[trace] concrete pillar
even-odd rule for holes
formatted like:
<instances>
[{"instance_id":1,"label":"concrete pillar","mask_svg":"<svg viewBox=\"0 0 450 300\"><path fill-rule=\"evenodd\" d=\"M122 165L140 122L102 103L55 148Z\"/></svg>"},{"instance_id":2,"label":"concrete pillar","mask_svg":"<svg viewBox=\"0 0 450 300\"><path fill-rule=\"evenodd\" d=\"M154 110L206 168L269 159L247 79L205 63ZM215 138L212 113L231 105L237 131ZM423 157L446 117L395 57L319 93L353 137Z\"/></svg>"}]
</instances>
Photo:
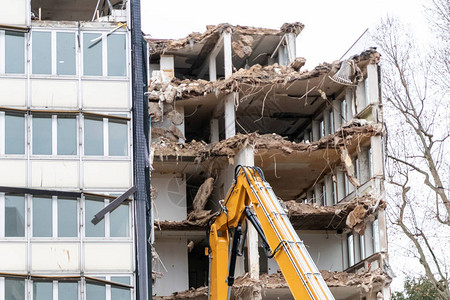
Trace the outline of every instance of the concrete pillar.
<instances>
[{"instance_id":1,"label":"concrete pillar","mask_svg":"<svg viewBox=\"0 0 450 300\"><path fill-rule=\"evenodd\" d=\"M219 121L217 118L213 118L210 122L210 143L215 143L219 142Z\"/></svg>"},{"instance_id":2,"label":"concrete pillar","mask_svg":"<svg viewBox=\"0 0 450 300\"><path fill-rule=\"evenodd\" d=\"M227 78L232 75L232 55L231 34L231 28L228 28L227 30L223 32L224 48L224 64L225 78Z\"/></svg>"},{"instance_id":3,"label":"concrete pillar","mask_svg":"<svg viewBox=\"0 0 450 300\"><path fill-rule=\"evenodd\" d=\"M341 101L339 100L333 100L332 102L333 116L334 120L334 125L335 131L339 128L342 123L341 110Z\"/></svg>"},{"instance_id":4,"label":"concrete pillar","mask_svg":"<svg viewBox=\"0 0 450 300\"><path fill-rule=\"evenodd\" d=\"M330 113L328 109L327 109L323 112L323 116L324 132L325 136L330 134Z\"/></svg>"},{"instance_id":5,"label":"concrete pillar","mask_svg":"<svg viewBox=\"0 0 450 300\"><path fill-rule=\"evenodd\" d=\"M184 110L184 106L177 106L175 110L183 116L183 123L179 125L175 126L182 132L183 136L185 136L185 124L184 117L185 115ZM184 143L185 141L183 139L179 138L179 143Z\"/></svg>"},{"instance_id":6,"label":"concrete pillar","mask_svg":"<svg viewBox=\"0 0 450 300\"><path fill-rule=\"evenodd\" d=\"M258 235L256 229L248 221L247 241L247 245L248 267L250 278L257 279L259 278L259 263L258 240ZM241 149L236 157L236 165L254 166L254 152L252 147L247 146Z\"/></svg>"},{"instance_id":7,"label":"concrete pillar","mask_svg":"<svg viewBox=\"0 0 450 300\"><path fill-rule=\"evenodd\" d=\"M161 55L160 62L160 71L164 72L165 75L170 78L174 78L174 56L172 55Z\"/></svg>"},{"instance_id":8,"label":"concrete pillar","mask_svg":"<svg viewBox=\"0 0 450 300\"><path fill-rule=\"evenodd\" d=\"M371 139L371 143L372 165L372 169L373 177L383 177L384 175L384 166L383 157L382 140L381 136L372 136Z\"/></svg>"},{"instance_id":9,"label":"concrete pillar","mask_svg":"<svg viewBox=\"0 0 450 300\"><path fill-rule=\"evenodd\" d=\"M209 59L209 80L211 81L215 81L217 80L216 63L216 56L210 56Z\"/></svg>"},{"instance_id":10,"label":"concrete pillar","mask_svg":"<svg viewBox=\"0 0 450 300\"><path fill-rule=\"evenodd\" d=\"M325 178L325 189L326 193L325 198L324 205L332 206L333 204L333 185L332 176L330 175L326 175Z\"/></svg>"},{"instance_id":11,"label":"concrete pillar","mask_svg":"<svg viewBox=\"0 0 450 300\"><path fill-rule=\"evenodd\" d=\"M353 89L350 87L349 86L346 90L345 96L346 102L346 118L347 122L353 119L354 113L354 104L353 93Z\"/></svg>"},{"instance_id":12,"label":"concrete pillar","mask_svg":"<svg viewBox=\"0 0 450 300\"><path fill-rule=\"evenodd\" d=\"M376 103L380 103L379 87L378 80L378 66L375 64L369 64L367 67L367 77L366 81L367 81L366 85L367 91L367 103L369 104Z\"/></svg>"},{"instance_id":13,"label":"concrete pillar","mask_svg":"<svg viewBox=\"0 0 450 300\"><path fill-rule=\"evenodd\" d=\"M356 113L360 113L367 105L366 92L366 80L362 81L357 84L355 93L356 97L355 101L356 103Z\"/></svg>"},{"instance_id":14,"label":"concrete pillar","mask_svg":"<svg viewBox=\"0 0 450 300\"><path fill-rule=\"evenodd\" d=\"M314 187L315 198L317 204L320 205L324 205L323 185L323 184L324 183L316 183L316 185Z\"/></svg>"},{"instance_id":15,"label":"concrete pillar","mask_svg":"<svg viewBox=\"0 0 450 300\"><path fill-rule=\"evenodd\" d=\"M369 152L369 148L367 147L363 147L362 146L361 151L358 155L359 171L360 179L359 177L360 184L362 184L366 182L370 179L370 165Z\"/></svg>"},{"instance_id":16,"label":"concrete pillar","mask_svg":"<svg viewBox=\"0 0 450 300\"><path fill-rule=\"evenodd\" d=\"M225 120L225 137L226 139L231 137L235 135L236 133L236 127L235 122L236 118L235 113L235 107L234 105L235 101L235 97L238 97L238 94L234 92L231 93L225 96L224 102Z\"/></svg>"},{"instance_id":17,"label":"concrete pillar","mask_svg":"<svg viewBox=\"0 0 450 300\"><path fill-rule=\"evenodd\" d=\"M345 180L345 176L346 176L343 171L339 170L336 172L337 184L337 200L338 202L343 199L346 195Z\"/></svg>"},{"instance_id":18,"label":"concrete pillar","mask_svg":"<svg viewBox=\"0 0 450 300\"><path fill-rule=\"evenodd\" d=\"M285 38L286 38L287 60L287 64L289 64L293 62L295 60L296 56L296 37L295 33L286 33Z\"/></svg>"},{"instance_id":19,"label":"concrete pillar","mask_svg":"<svg viewBox=\"0 0 450 300\"><path fill-rule=\"evenodd\" d=\"M387 252L388 248L387 232L386 221L386 214L384 209L380 209L378 212L378 225L379 235L380 251L383 252Z\"/></svg>"},{"instance_id":20,"label":"concrete pillar","mask_svg":"<svg viewBox=\"0 0 450 300\"><path fill-rule=\"evenodd\" d=\"M278 64L281 65L286 66L288 63L287 50L285 46L281 45L280 46L278 49Z\"/></svg>"},{"instance_id":21,"label":"concrete pillar","mask_svg":"<svg viewBox=\"0 0 450 300\"><path fill-rule=\"evenodd\" d=\"M320 121L318 120L313 120L312 123L312 137L313 141L316 141L320 139Z\"/></svg>"}]
</instances>

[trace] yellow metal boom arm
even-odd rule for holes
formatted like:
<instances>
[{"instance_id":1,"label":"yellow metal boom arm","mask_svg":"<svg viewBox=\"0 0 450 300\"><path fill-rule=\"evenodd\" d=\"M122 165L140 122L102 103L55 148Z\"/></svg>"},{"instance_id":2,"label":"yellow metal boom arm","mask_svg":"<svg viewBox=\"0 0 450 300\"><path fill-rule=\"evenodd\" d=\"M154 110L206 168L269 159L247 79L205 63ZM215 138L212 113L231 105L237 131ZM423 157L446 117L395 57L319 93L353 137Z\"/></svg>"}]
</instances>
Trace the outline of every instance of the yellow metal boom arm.
<instances>
[{"instance_id":1,"label":"yellow metal boom arm","mask_svg":"<svg viewBox=\"0 0 450 300\"><path fill-rule=\"evenodd\" d=\"M210 227L209 237L210 253L210 279L209 294L211 300L220 300L227 299L229 291L228 286L232 286L234 279L234 272L235 254L231 253L229 258L229 246L231 231L234 228L233 250L239 242L240 226L246 218L255 226L263 241L263 245L271 254L277 262L284 276L295 299L334 299L334 298L302 242L293 228L285 213L268 182L265 181L263 173L260 168L239 166L235 170L235 179L226 196L220 212L214 222ZM231 265L228 273L229 260ZM229 276L227 281L227 272Z\"/></svg>"}]
</instances>

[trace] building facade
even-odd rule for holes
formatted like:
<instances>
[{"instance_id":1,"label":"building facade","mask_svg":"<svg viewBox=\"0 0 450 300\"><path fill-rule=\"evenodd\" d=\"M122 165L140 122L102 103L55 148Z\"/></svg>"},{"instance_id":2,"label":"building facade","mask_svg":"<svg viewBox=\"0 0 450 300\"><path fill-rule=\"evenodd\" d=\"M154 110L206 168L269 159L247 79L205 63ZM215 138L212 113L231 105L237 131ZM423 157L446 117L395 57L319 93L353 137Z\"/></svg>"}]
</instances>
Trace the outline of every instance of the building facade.
<instances>
[{"instance_id":1,"label":"building facade","mask_svg":"<svg viewBox=\"0 0 450 300\"><path fill-rule=\"evenodd\" d=\"M130 18L129 2L125 1L112 6L102 1L22 1L1 1L0 22L0 266L0 299L135 299L135 251L134 204L130 194L115 209L109 209L95 220L94 216L133 186L132 79L130 34L127 24Z\"/></svg>"},{"instance_id":2,"label":"building facade","mask_svg":"<svg viewBox=\"0 0 450 300\"><path fill-rule=\"evenodd\" d=\"M322 64L309 71L303 69L305 59L297 57L295 41L304 26L299 23L284 25L277 30L222 24L208 27L204 33L194 33L180 40L164 40L148 39L150 57L149 108L152 121L152 191L154 208L154 299L208 299L208 258L205 253L208 242L205 230L233 181L234 169L238 164L259 166L279 198L336 299L390 299L390 277L388 261L384 193L384 163L382 128L383 122L378 61L380 57L374 48L344 60ZM250 225L246 230L245 255L238 260L237 272L240 276L232 290L232 299L292 299L288 287L275 261L266 257L254 229Z\"/></svg>"}]
</instances>

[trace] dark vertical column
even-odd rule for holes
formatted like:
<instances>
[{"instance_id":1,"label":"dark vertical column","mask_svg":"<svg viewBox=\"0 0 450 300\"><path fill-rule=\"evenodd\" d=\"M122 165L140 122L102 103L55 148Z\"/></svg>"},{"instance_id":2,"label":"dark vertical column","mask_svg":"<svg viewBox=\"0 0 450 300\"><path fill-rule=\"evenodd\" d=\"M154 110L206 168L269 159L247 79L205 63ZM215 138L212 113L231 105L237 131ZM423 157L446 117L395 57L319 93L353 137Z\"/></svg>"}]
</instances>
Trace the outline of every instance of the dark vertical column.
<instances>
[{"instance_id":1,"label":"dark vertical column","mask_svg":"<svg viewBox=\"0 0 450 300\"><path fill-rule=\"evenodd\" d=\"M148 104L144 98L144 92L146 84L144 72L145 68L145 52L143 46L144 43L141 28L140 0L131 0L131 31L132 65L132 89L133 117L134 173L135 185L137 190L135 194L135 220L136 242L136 272L137 276L136 285L137 300L146 300L150 298L152 294L151 287L151 253L148 246L149 218L150 206L149 169L146 165L148 149L148 130L146 131L148 120Z\"/></svg>"}]
</instances>

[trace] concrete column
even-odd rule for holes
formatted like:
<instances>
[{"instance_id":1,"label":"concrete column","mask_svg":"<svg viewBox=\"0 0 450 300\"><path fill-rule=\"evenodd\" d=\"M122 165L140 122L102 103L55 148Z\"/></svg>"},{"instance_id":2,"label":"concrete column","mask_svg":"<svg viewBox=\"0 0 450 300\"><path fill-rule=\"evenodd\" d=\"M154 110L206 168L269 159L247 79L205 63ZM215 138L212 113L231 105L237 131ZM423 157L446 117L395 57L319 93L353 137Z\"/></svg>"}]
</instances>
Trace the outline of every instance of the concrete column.
<instances>
[{"instance_id":1,"label":"concrete column","mask_svg":"<svg viewBox=\"0 0 450 300\"><path fill-rule=\"evenodd\" d=\"M366 80L363 81L358 83L355 93L356 97L355 101L356 103L356 113L360 113L367 105L366 93L366 89L365 84L366 86Z\"/></svg>"},{"instance_id":2,"label":"concrete column","mask_svg":"<svg viewBox=\"0 0 450 300\"><path fill-rule=\"evenodd\" d=\"M343 171L339 170L336 172L337 186L337 200L338 202L343 199L346 195L345 186L345 176L346 176Z\"/></svg>"},{"instance_id":3,"label":"concrete column","mask_svg":"<svg viewBox=\"0 0 450 300\"><path fill-rule=\"evenodd\" d=\"M361 185L370 179L370 169L369 148L367 147L362 147L361 150L358 155L359 171L360 178L359 179Z\"/></svg>"},{"instance_id":4,"label":"concrete column","mask_svg":"<svg viewBox=\"0 0 450 300\"><path fill-rule=\"evenodd\" d=\"M286 33L285 37L286 37L287 58L287 64L289 64L293 62L295 60L296 56L296 37L295 33Z\"/></svg>"},{"instance_id":5,"label":"concrete column","mask_svg":"<svg viewBox=\"0 0 450 300\"><path fill-rule=\"evenodd\" d=\"M278 49L278 64L284 66L288 64L287 50L285 46L281 45L280 46Z\"/></svg>"},{"instance_id":6,"label":"concrete column","mask_svg":"<svg viewBox=\"0 0 450 300\"><path fill-rule=\"evenodd\" d=\"M316 141L320 139L320 121L318 120L313 120L312 123L312 137L313 141Z\"/></svg>"},{"instance_id":7,"label":"concrete column","mask_svg":"<svg viewBox=\"0 0 450 300\"><path fill-rule=\"evenodd\" d=\"M316 183L316 185L314 187L315 198L317 204L320 205L324 205L323 185L322 183L321 183Z\"/></svg>"},{"instance_id":8,"label":"concrete column","mask_svg":"<svg viewBox=\"0 0 450 300\"><path fill-rule=\"evenodd\" d=\"M185 136L185 124L184 117L185 115L184 110L184 106L177 106L175 110L183 116L183 123L179 125L175 126L182 132L183 136ZM184 143L185 141L183 139L179 138L179 143Z\"/></svg>"},{"instance_id":9,"label":"concrete column","mask_svg":"<svg viewBox=\"0 0 450 300\"><path fill-rule=\"evenodd\" d=\"M232 55L231 34L231 30L230 28L223 32L224 48L224 64L225 78L227 78L232 75Z\"/></svg>"},{"instance_id":10,"label":"concrete column","mask_svg":"<svg viewBox=\"0 0 450 300\"><path fill-rule=\"evenodd\" d=\"M354 106L353 91L351 87L348 87L346 90L345 96L346 102L346 117L347 121L350 121L354 116Z\"/></svg>"},{"instance_id":11,"label":"concrete column","mask_svg":"<svg viewBox=\"0 0 450 300\"><path fill-rule=\"evenodd\" d=\"M325 178L325 187L326 193L325 198L324 205L332 206L333 204L333 185L332 176L330 175L326 175Z\"/></svg>"},{"instance_id":12,"label":"concrete column","mask_svg":"<svg viewBox=\"0 0 450 300\"><path fill-rule=\"evenodd\" d=\"M225 120L225 137L226 139L231 137L235 135L236 134L235 119L236 119L235 112L235 107L234 105L235 97L238 97L238 94L234 92L231 93L225 96L224 102Z\"/></svg>"},{"instance_id":13,"label":"concrete column","mask_svg":"<svg viewBox=\"0 0 450 300\"><path fill-rule=\"evenodd\" d=\"M323 112L324 132L325 136L330 134L330 113L328 109L327 109Z\"/></svg>"},{"instance_id":14,"label":"concrete column","mask_svg":"<svg viewBox=\"0 0 450 300\"><path fill-rule=\"evenodd\" d=\"M248 221L247 242L248 267L250 278L257 279L259 278L259 263L258 240L258 235L256 229ZM247 146L241 149L236 157L236 165L254 166L254 152L252 147Z\"/></svg>"},{"instance_id":15,"label":"concrete column","mask_svg":"<svg viewBox=\"0 0 450 300\"><path fill-rule=\"evenodd\" d=\"M378 223L379 235L380 251L383 252L387 252L388 248L387 234L386 219L385 209L380 209L378 212Z\"/></svg>"},{"instance_id":16,"label":"concrete column","mask_svg":"<svg viewBox=\"0 0 450 300\"><path fill-rule=\"evenodd\" d=\"M378 66L375 64L369 64L367 67L367 85L366 83L367 92L366 94L368 98L367 101L368 104L376 103L380 103L379 87L378 80Z\"/></svg>"},{"instance_id":17,"label":"concrete column","mask_svg":"<svg viewBox=\"0 0 450 300\"><path fill-rule=\"evenodd\" d=\"M335 130L337 130L340 126L342 124L341 109L341 101L339 100L333 100L332 103L333 114L334 120L333 119L334 123Z\"/></svg>"},{"instance_id":18,"label":"concrete column","mask_svg":"<svg viewBox=\"0 0 450 300\"><path fill-rule=\"evenodd\" d=\"M174 78L174 56L172 55L161 55L160 62L160 71L164 72L165 75L170 78Z\"/></svg>"},{"instance_id":19,"label":"concrete column","mask_svg":"<svg viewBox=\"0 0 450 300\"><path fill-rule=\"evenodd\" d=\"M210 122L210 143L215 143L219 142L219 121L217 118L213 118Z\"/></svg>"},{"instance_id":20,"label":"concrete column","mask_svg":"<svg viewBox=\"0 0 450 300\"><path fill-rule=\"evenodd\" d=\"M215 81L217 80L216 63L216 56L210 56L209 59L209 80L211 81Z\"/></svg>"},{"instance_id":21,"label":"concrete column","mask_svg":"<svg viewBox=\"0 0 450 300\"><path fill-rule=\"evenodd\" d=\"M381 136L372 136L371 139L372 165L372 169L373 177L383 177L384 175L383 151L382 146L382 140Z\"/></svg>"}]
</instances>

